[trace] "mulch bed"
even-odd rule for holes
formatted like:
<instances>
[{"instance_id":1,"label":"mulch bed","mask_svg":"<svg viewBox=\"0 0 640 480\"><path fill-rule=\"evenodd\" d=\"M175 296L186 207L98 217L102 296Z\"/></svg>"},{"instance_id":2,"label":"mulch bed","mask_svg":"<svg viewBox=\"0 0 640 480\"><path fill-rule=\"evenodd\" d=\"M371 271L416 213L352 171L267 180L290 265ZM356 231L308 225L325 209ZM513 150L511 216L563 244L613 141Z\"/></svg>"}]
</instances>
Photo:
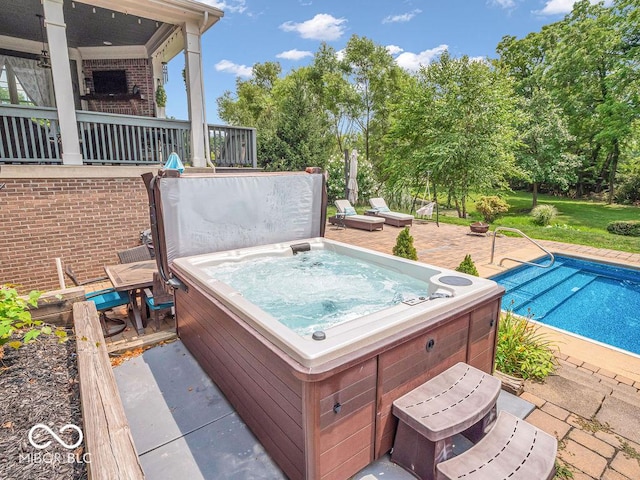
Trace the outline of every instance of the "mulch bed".
<instances>
[{"instance_id":1,"label":"mulch bed","mask_svg":"<svg viewBox=\"0 0 640 480\"><path fill-rule=\"evenodd\" d=\"M82 420L75 342L72 338L64 343L58 343L57 339L42 336L38 340L19 349L5 348L4 358L0 360L0 479L23 480L55 479L74 480L87 478L86 461L91 461L83 453L84 442L77 447L69 449L60 444L53 435L40 427L34 430L32 437L35 443L42 446L49 440L51 444L39 450L30 443L29 432L36 424L47 425L66 445L73 445L79 438L78 432L70 427L60 434L61 427L71 424L83 428Z\"/></svg>"}]
</instances>

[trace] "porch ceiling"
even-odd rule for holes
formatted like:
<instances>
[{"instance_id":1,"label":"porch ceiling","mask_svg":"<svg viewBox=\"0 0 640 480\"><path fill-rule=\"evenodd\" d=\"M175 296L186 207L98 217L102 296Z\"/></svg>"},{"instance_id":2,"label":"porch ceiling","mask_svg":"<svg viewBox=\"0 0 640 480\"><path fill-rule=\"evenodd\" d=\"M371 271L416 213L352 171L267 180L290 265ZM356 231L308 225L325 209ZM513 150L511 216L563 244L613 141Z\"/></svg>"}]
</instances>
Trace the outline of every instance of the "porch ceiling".
<instances>
[{"instance_id":1,"label":"porch ceiling","mask_svg":"<svg viewBox=\"0 0 640 480\"><path fill-rule=\"evenodd\" d=\"M212 10L209 21L201 23L204 31L222 15L220 11L200 4L198 8L180 8L180 12L176 11L175 0L150 2L139 0L133 6L125 0L105 2L98 0L90 4L77 1L65 0L63 8L67 30L67 41L70 48L104 46L107 41L113 46L146 45L153 35L164 26L163 20L173 19L176 23L187 18L195 18L204 14L203 10ZM41 42L40 24L36 14L43 14L42 0L3 0L0 18L0 35ZM113 10L94 6L106 3L112 6ZM188 2L181 2L187 5L194 6ZM164 31L171 31L169 27ZM142 17L143 11L146 17Z\"/></svg>"}]
</instances>

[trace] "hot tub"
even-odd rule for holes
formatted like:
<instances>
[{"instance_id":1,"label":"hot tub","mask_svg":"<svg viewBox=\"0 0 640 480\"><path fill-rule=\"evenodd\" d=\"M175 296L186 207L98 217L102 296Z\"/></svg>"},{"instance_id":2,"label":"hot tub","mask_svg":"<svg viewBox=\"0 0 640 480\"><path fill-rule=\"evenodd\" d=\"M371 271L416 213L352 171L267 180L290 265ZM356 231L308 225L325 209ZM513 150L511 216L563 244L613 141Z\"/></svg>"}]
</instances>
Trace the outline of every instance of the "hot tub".
<instances>
[{"instance_id":1,"label":"hot tub","mask_svg":"<svg viewBox=\"0 0 640 480\"><path fill-rule=\"evenodd\" d=\"M302 366L314 369L356 351L360 351L394 334L418 326L422 326L441 315L464 309L467 305L476 303L478 297L494 290L496 286L493 281L472 277L456 272L419 263L322 238L315 238L291 243L281 243L176 259L173 263L173 272L187 284L195 286L208 293ZM385 270L394 271L425 282L425 289L392 306L339 324L330 328L317 330L312 334L299 334L245 298L242 292L217 279L215 273L215 266L230 263L247 264L266 257L285 258L294 256L301 246L313 250L329 250L342 256L353 257ZM306 292L307 297L299 297L300 305L314 301ZM344 295L353 295L358 293L345 291ZM271 283L276 282L278 278L272 278Z\"/></svg>"},{"instance_id":2,"label":"hot tub","mask_svg":"<svg viewBox=\"0 0 640 480\"><path fill-rule=\"evenodd\" d=\"M490 373L493 367L497 323L503 289L494 282L321 238L324 230L324 207L309 209L316 212L302 223L293 212L278 210L277 222L266 210L240 229L232 204L223 204L240 186L260 204L255 191L292 192L292 187L272 189L273 178L262 176L252 180L246 179L186 183L185 179L161 179L167 183L163 201L157 202L163 191L156 185L156 198L150 201L160 211L159 268L168 271L180 288L175 290L177 328L180 338L226 396L286 476L293 479L346 479L391 449L397 423L391 412L393 401L461 360ZM424 284L423 294L418 293L382 309L326 328L320 327L301 335L247 299L243 292L216 278L215 269L222 264L256 262L265 257L288 259L307 250L328 251L407 276ZM201 206L206 200L192 193L205 192L218 191L218 209L213 213ZM215 238L216 249L206 252L207 236L215 236L212 225L219 226L232 225ZM203 212L196 218L179 220L178 207L191 212L199 209ZM279 228L293 221L297 233L283 232ZM294 177L296 186L307 185L309 179ZM293 196L304 197L299 190ZM204 245L193 249L194 243Z\"/></svg>"}]
</instances>

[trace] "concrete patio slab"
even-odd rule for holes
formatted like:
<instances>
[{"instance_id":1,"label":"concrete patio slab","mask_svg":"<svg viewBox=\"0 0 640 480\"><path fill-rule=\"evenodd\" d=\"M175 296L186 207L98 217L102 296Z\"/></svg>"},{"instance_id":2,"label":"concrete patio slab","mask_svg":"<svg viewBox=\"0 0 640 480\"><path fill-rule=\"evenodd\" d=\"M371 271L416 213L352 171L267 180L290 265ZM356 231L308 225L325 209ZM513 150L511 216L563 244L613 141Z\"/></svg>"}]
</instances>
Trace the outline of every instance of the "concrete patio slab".
<instances>
[{"instance_id":1,"label":"concrete patio slab","mask_svg":"<svg viewBox=\"0 0 640 480\"><path fill-rule=\"evenodd\" d=\"M265 452L263 448L181 342L178 340L172 343L152 348L114 368L114 372L125 411L145 475L152 480L183 478L188 479L262 479L277 480L286 478ZM353 476L353 480L411 480L415 477L390 461L388 454ZM522 418L534 409L534 405L502 390L498 402L498 410L505 410ZM472 446L463 436L456 436L454 452L461 453Z\"/></svg>"},{"instance_id":2,"label":"concrete patio slab","mask_svg":"<svg viewBox=\"0 0 640 480\"><path fill-rule=\"evenodd\" d=\"M129 422L139 455L143 454L226 416L233 413L233 409L222 394L200 367L181 342L177 341L144 351L143 355L131 359L114 369L116 380Z\"/></svg>"},{"instance_id":3,"label":"concrete patio slab","mask_svg":"<svg viewBox=\"0 0 640 480\"><path fill-rule=\"evenodd\" d=\"M273 462L263 448L236 413L232 413L162 446L139 457L147 479L224 479L283 480L287 478Z\"/></svg>"}]
</instances>

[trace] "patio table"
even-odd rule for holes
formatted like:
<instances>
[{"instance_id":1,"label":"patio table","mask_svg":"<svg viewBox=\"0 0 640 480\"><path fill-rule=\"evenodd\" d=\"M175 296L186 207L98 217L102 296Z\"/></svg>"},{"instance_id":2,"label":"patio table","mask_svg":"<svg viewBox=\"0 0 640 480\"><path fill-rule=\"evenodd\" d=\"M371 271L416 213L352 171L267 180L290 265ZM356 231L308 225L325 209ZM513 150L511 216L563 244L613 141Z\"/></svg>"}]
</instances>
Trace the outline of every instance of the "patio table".
<instances>
[{"instance_id":1,"label":"patio table","mask_svg":"<svg viewBox=\"0 0 640 480\"><path fill-rule=\"evenodd\" d=\"M134 325L139 335L144 335L144 327L141 312L141 308L145 305L142 296L143 289L153 286L153 275L157 270L156 260L147 260L145 261L105 266L104 269L114 288L118 291L125 291L129 292L131 312L132 312Z\"/></svg>"}]
</instances>

